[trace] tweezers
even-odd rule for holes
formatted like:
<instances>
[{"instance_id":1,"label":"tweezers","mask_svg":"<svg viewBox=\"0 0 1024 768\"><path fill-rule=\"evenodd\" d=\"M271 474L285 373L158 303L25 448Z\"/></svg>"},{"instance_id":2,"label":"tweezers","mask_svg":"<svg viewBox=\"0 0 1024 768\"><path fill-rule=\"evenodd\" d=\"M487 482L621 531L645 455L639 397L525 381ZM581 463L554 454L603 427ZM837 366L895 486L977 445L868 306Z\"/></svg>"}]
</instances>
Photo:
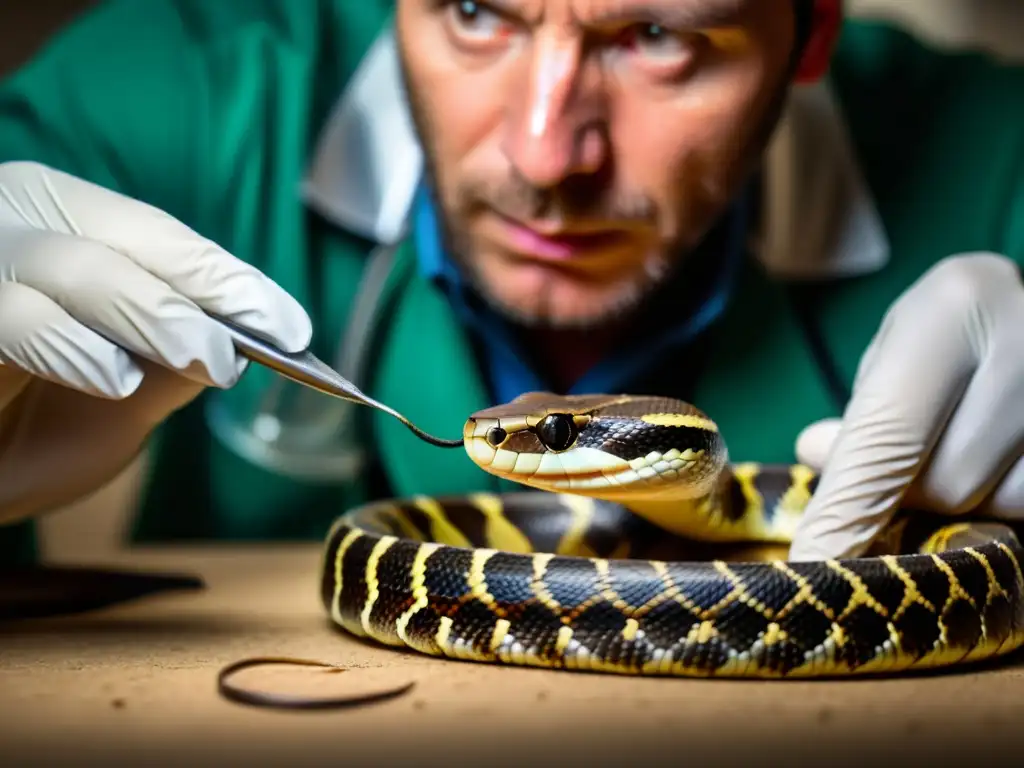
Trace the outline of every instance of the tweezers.
<instances>
[{"instance_id":1,"label":"tweezers","mask_svg":"<svg viewBox=\"0 0 1024 768\"><path fill-rule=\"evenodd\" d=\"M272 370L286 378L325 394L343 399L353 403L375 408L392 416L400 421L422 440L439 447L458 447L463 445L463 439L447 440L433 436L418 427L397 411L365 394L356 386L308 350L295 353L289 353L262 339L224 317L209 315L229 331L239 352L248 359Z\"/></svg>"}]
</instances>

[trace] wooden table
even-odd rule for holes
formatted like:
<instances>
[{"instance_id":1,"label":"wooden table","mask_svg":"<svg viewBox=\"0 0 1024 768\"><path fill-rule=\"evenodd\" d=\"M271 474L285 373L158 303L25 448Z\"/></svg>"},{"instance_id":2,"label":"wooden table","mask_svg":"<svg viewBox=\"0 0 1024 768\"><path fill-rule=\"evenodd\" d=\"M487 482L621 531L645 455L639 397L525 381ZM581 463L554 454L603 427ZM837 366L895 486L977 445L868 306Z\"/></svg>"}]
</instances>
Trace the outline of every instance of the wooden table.
<instances>
[{"instance_id":1,"label":"wooden table","mask_svg":"<svg viewBox=\"0 0 1024 768\"><path fill-rule=\"evenodd\" d=\"M129 552L104 565L199 573L208 583L205 591L160 596L87 615L29 622L0 628L0 765L104 763L129 757L134 765L151 758L162 764L314 764L505 765L592 764L736 764L749 758L759 766L827 761L832 765L942 757L942 762L988 760L995 750L1024 746L1024 667L1018 660L999 669L909 679L790 682L663 680L510 668L441 660L366 645L328 627L317 597L318 546L234 548L164 548ZM346 666L349 672L329 675L318 669L291 669L263 677L268 686L288 672L289 684L320 692L414 680L417 686L406 696L362 708L320 712L285 712L251 708L221 699L214 685L219 668L241 657L264 654L301 656Z\"/></svg>"}]
</instances>

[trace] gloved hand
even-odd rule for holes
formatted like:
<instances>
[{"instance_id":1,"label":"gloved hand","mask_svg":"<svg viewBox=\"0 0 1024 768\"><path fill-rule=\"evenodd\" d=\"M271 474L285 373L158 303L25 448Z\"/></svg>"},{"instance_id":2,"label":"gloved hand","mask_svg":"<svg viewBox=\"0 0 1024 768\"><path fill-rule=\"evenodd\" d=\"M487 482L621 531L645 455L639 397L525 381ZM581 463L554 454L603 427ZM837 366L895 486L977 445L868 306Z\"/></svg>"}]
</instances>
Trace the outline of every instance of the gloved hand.
<instances>
[{"instance_id":1,"label":"gloved hand","mask_svg":"<svg viewBox=\"0 0 1024 768\"><path fill-rule=\"evenodd\" d=\"M266 276L155 208L32 162L0 163L0 523L10 522L76 499L110 479L135 456L154 427L208 386L231 387L246 367L228 333L199 309L221 314L292 351L306 347L312 333L309 319L299 304Z\"/></svg>"},{"instance_id":2,"label":"gloved hand","mask_svg":"<svg viewBox=\"0 0 1024 768\"><path fill-rule=\"evenodd\" d=\"M819 485L791 544L790 559L802 560L861 556L903 499L907 506L954 516L970 512L1001 519L1024 519L1024 287L1017 265L1003 257L985 252L950 257L929 270L894 303L866 352L856 374L853 395L841 421L820 422L803 431L797 443L797 458L822 472Z\"/></svg>"}]
</instances>

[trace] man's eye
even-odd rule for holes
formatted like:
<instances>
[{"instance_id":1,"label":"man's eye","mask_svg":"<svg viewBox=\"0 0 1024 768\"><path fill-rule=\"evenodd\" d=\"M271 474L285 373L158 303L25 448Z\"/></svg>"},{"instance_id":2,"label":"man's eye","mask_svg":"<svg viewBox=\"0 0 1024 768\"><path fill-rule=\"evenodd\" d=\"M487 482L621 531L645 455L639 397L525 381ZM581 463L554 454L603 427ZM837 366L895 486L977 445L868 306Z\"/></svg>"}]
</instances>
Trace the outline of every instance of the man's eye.
<instances>
[{"instance_id":1,"label":"man's eye","mask_svg":"<svg viewBox=\"0 0 1024 768\"><path fill-rule=\"evenodd\" d=\"M629 48L638 53L645 55L657 57L677 57L686 55L688 48L681 38L663 27L655 24L639 24L626 31L625 42Z\"/></svg>"},{"instance_id":2,"label":"man's eye","mask_svg":"<svg viewBox=\"0 0 1024 768\"><path fill-rule=\"evenodd\" d=\"M477 39L500 37L507 33L507 24L504 19L481 3L473 0L460 0L450 6L453 25L458 34Z\"/></svg>"},{"instance_id":3,"label":"man's eye","mask_svg":"<svg viewBox=\"0 0 1024 768\"><path fill-rule=\"evenodd\" d=\"M657 42L665 39L666 35L664 28L656 24L643 24L635 28L635 34L637 38L646 41L652 41Z\"/></svg>"}]
</instances>

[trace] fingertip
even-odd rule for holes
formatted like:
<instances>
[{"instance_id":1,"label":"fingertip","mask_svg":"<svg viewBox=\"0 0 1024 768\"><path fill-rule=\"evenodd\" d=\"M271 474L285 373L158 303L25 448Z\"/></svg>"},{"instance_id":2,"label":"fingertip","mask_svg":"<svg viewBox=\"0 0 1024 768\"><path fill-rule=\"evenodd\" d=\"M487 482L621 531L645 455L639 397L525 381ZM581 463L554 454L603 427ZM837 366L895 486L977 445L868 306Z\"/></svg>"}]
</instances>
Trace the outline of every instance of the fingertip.
<instances>
[{"instance_id":1,"label":"fingertip","mask_svg":"<svg viewBox=\"0 0 1024 768\"><path fill-rule=\"evenodd\" d=\"M816 530L819 526L815 525L817 521L812 514L803 518L797 528L790 543L789 560L797 562L817 561L830 559L833 555L829 548L823 545L824 534Z\"/></svg>"},{"instance_id":2,"label":"fingertip","mask_svg":"<svg viewBox=\"0 0 1024 768\"><path fill-rule=\"evenodd\" d=\"M201 360L194 360L200 366L189 373L189 377L205 385L221 389L230 389L236 385L247 368L250 361L238 351L231 333L220 324L214 324L211 340L215 339Z\"/></svg>"},{"instance_id":3,"label":"fingertip","mask_svg":"<svg viewBox=\"0 0 1024 768\"><path fill-rule=\"evenodd\" d=\"M230 389L237 385L252 362L242 355L236 354L233 359L233 366L222 375L205 382L208 385L224 390Z\"/></svg>"},{"instance_id":4,"label":"fingertip","mask_svg":"<svg viewBox=\"0 0 1024 768\"><path fill-rule=\"evenodd\" d=\"M284 351L291 353L297 353L305 350L310 346L313 332L312 322L309 316L302 306L292 297L288 295L288 302L291 306L286 305L279 340L279 344Z\"/></svg>"},{"instance_id":5,"label":"fingertip","mask_svg":"<svg viewBox=\"0 0 1024 768\"><path fill-rule=\"evenodd\" d=\"M802 541L794 541L791 546L787 558L789 562L807 562L820 561L829 559L829 555L818 547L808 545Z\"/></svg>"},{"instance_id":6,"label":"fingertip","mask_svg":"<svg viewBox=\"0 0 1024 768\"><path fill-rule=\"evenodd\" d=\"M792 542L788 558L792 562L818 562L832 560L844 559L850 556L848 548L823 545L823 543L812 538L801 538Z\"/></svg>"},{"instance_id":7,"label":"fingertip","mask_svg":"<svg viewBox=\"0 0 1024 768\"><path fill-rule=\"evenodd\" d=\"M818 511L810 508L794 534L790 547L789 559L799 561L845 559L858 557L868 550L881 528L877 521L868 522L844 510L834 509Z\"/></svg>"},{"instance_id":8,"label":"fingertip","mask_svg":"<svg viewBox=\"0 0 1024 768\"><path fill-rule=\"evenodd\" d=\"M114 374L107 382L108 396L115 399L124 399L133 395L140 387L144 378L144 373L140 366L136 363L126 351L111 344L113 355L113 364L110 368Z\"/></svg>"},{"instance_id":9,"label":"fingertip","mask_svg":"<svg viewBox=\"0 0 1024 768\"><path fill-rule=\"evenodd\" d=\"M842 426L842 420L838 418L828 418L814 423L805 428L797 437L795 451L798 461L819 471L824 467L827 462Z\"/></svg>"},{"instance_id":10,"label":"fingertip","mask_svg":"<svg viewBox=\"0 0 1024 768\"><path fill-rule=\"evenodd\" d=\"M248 273L250 278L256 278L257 290L236 291L232 295L232 301L240 300L244 297L248 304L244 308L226 307L221 311L240 325L264 337L286 352L295 353L303 351L309 347L313 333L311 318L299 301L278 284L263 274L253 270Z\"/></svg>"},{"instance_id":11,"label":"fingertip","mask_svg":"<svg viewBox=\"0 0 1024 768\"><path fill-rule=\"evenodd\" d=\"M236 357L236 382L245 373L249 366L251 361L245 357L240 355Z\"/></svg>"}]
</instances>

